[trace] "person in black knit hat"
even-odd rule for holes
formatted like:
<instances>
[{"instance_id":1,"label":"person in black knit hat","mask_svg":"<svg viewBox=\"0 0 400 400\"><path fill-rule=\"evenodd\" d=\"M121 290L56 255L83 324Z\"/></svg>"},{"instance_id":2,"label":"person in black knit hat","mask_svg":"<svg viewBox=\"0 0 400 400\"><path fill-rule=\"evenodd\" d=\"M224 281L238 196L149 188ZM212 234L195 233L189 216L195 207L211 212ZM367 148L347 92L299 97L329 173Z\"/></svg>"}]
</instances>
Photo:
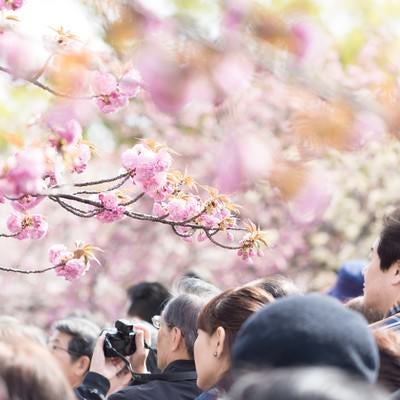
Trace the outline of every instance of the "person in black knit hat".
<instances>
[{"instance_id":1,"label":"person in black knit hat","mask_svg":"<svg viewBox=\"0 0 400 400\"><path fill-rule=\"evenodd\" d=\"M302 366L329 366L339 368L357 376L366 381L372 383L376 382L379 365L379 357L376 344L364 318L356 312L347 309L337 300L316 294L302 296L295 296L283 299L266 306L249 318L239 332L232 351L232 364L235 371L247 368L253 369L263 367L272 368Z\"/></svg>"}]
</instances>

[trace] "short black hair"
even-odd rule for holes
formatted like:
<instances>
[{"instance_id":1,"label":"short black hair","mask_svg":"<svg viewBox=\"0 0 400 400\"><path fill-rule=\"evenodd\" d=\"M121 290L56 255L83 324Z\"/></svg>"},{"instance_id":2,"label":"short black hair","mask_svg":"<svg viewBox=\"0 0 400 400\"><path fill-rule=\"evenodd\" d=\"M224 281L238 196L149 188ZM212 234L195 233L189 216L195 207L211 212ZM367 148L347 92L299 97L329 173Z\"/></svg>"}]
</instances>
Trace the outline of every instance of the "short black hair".
<instances>
[{"instance_id":1,"label":"short black hair","mask_svg":"<svg viewBox=\"0 0 400 400\"><path fill-rule=\"evenodd\" d=\"M91 360L95 345L101 331L99 327L93 322L84 318L74 317L70 317L55 322L52 327L52 329L70 335L71 339L68 346L68 350L73 362L83 356L87 356Z\"/></svg>"},{"instance_id":2,"label":"short black hair","mask_svg":"<svg viewBox=\"0 0 400 400\"><path fill-rule=\"evenodd\" d=\"M136 316L147 322L151 323L151 320L154 315L160 315L164 306L170 298L170 293L160 282L148 282L144 281L129 287L127 291L130 303L128 310L128 316Z\"/></svg>"},{"instance_id":3,"label":"short black hair","mask_svg":"<svg viewBox=\"0 0 400 400\"><path fill-rule=\"evenodd\" d=\"M396 261L400 260L400 209L398 209L384 219L384 226L380 236L379 243L377 248L377 252L380 259L380 269L384 271L388 270Z\"/></svg>"}]
</instances>

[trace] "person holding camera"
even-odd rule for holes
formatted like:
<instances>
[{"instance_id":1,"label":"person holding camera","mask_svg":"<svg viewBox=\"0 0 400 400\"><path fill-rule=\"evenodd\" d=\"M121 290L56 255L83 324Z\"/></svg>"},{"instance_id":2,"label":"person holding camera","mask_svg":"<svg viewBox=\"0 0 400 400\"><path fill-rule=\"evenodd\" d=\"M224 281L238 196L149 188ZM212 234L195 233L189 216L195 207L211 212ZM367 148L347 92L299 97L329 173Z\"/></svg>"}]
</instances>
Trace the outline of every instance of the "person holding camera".
<instances>
[{"instance_id":1,"label":"person holding camera","mask_svg":"<svg viewBox=\"0 0 400 400\"><path fill-rule=\"evenodd\" d=\"M162 373L158 374L147 374L146 366L150 337L150 332L143 326L133 325L134 335L123 333L124 324L116 323L117 333L110 334L104 333L97 342L89 372L81 386L77 388L76 393L79 399L94 400L103 400L108 393L110 400L142 400L157 399L192 400L202 393L195 383L197 378L194 361L193 348L197 333L197 318L202 308L209 298L185 293L173 298L168 302L161 315L153 317L152 323L159 330L157 342L157 364ZM129 346L126 341L127 335L135 344L135 349L129 360L125 356Z\"/></svg>"}]
</instances>

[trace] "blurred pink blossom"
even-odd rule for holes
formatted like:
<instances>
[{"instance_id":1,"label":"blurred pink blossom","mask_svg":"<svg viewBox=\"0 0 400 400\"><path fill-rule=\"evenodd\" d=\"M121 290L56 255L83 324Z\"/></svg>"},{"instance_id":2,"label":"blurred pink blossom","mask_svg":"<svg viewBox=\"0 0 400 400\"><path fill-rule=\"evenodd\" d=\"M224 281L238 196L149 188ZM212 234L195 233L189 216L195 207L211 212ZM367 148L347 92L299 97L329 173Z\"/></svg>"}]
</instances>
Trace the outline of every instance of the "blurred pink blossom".
<instances>
[{"instance_id":1,"label":"blurred pink blossom","mask_svg":"<svg viewBox=\"0 0 400 400\"><path fill-rule=\"evenodd\" d=\"M37 214L35 215L22 215L13 213L8 217L7 222L7 227L12 234L17 234L16 238L20 240L29 239L40 239L45 236L48 230L48 225L43 216Z\"/></svg>"},{"instance_id":2,"label":"blurred pink blossom","mask_svg":"<svg viewBox=\"0 0 400 400\"><path fill-rule=\"evenodd\" d=\"M292 219L298 224L303 225L314 223L319 220L329 205L334 191L334 186L327 171L311 171L305 184L295 198L289 202L289 208Z\"/></svg>"},{"instance_id":3,"label":"blurred pink blossom","mask_svg":"<svg viewBox=\"0 0 400 400\"><path fill-rule=\"evenodd\" d=\"M76 144L82 137L82 128L79 122L75 119L71 119L67 121L62 125L58 125L55 121L48 121L49 128L68 144Z\"/></svg>"},{"instance_id":4,"label":"blurred pink blossom","mask_svg":"<svg viewBox=\"0 0 400 400\"><path fill-rule=\"evenodd\" d=\"M130 97L134 97L137 96L140 90L141 86L141 78L139 72L133 69L124 74L123 76L120 80L119 83L119 87L121 92L126 95Z\"/></svg>"},{"instance_id":5,"label":"blurred pink blossom","mask_svg":"<svg viewBox=\"0 0 400 400\"><path fill-rule=\"evenodd\" d=\"M10 74L16 79L20 78L24 79L33 76L36 71L40 68L41 62L32 45L29 41L10 31L0 32L0 60L4 66L10 70Z\"/></svg>"},{"instance_id":6,"label":"blurred pink blossom","mask_svg":"<svg viewBox=\"0 0 400 400\"><path fill-rule=\"evenodd\" d=\"M91 158L91 152L90 148L87 144L81 143L78 144L78 145L68 148L68 152L70 150L73 155L73 160L72 171L78 173L78 174L82 173L86 170L88 163Z\"/></svg>"},{"instance_id":7,"label":"blurred pink blossom","mask_svg":"<svg viewBox=\"0 0 400 400\"><path fill-rule=\"evenodd\" d=\"M44 198L43 196L32 196L28 194L21 197L11 202L11 206L16 210L20 212L24 212L37 206Z\"/></svg>"},{"instance_id":8,"label":"blurred pink blossom","mask_svg":"<svg viewBox=\"0 0 400 400\"><path fill-rule=\"evenodd\" d=\"M97 96L96 103L100 110L104 113L109 113L114 112L123 107L128 103L129 98L137 95L139 90L139 82L140 78L139 75L132 70L124 76L120 82L118 82L114 75L97 71L93 73L92 84L92 88L95 95Z\"/></svg>"},{"instance_id":9,"label":"blurred pink blossom","mask_svg":"<svg viewBox=\"0 0 400 400\"><path fill-rule=\"evenodd\" d=\"M3 168L2 176L0 179L0 193L17 196L28 194L38 193L43 189L44 185L42 178L45 172L44 156L39 150L33 149L25 149L8 158Z\"/></svg>"},{"instance_id":10,"label":"blurred pink blossom","mask_svg":"<svg viewBox=\"0 0 400 400\"><path fill-rule=\"evenodd\" d=\"M4 10L5 9L14 11L22 7L24 0L0 0L0 10Z\"/></svg>"},{"instance_id":11,"label":"blurred pink blossom","mask_svg":"<svg viewBox=\"0 0 400 400\"><path fill-rule=\"evenodd\" d=\"M61 244L58 244L51 246L48 251L48 255L50 263L55 266L59 265L60 264L64 264L69 260L73 258L73 254L72 252L68 250L66 246Z\"/></svg>"},{"instance_id":12,"label":"blurred pink blossom","mask_svg":"<svg viewBox=\"0 0 400 400\"><path fill-rule=\"evenodd\" d=\"M358 112L355 117L352 128L352 141L350 144L350 149L355 150L359 149L363 147L368 143L381 140L384 136L386 129L384 121L378 116L374 114L367 112Z\"/></svg>"},{"instance_id":13,"label":"blurred pink blossom","mask_svg":"<svg viewBox=\"0 0 400 400\"><path fill-rule=\"evenodd\" d=\"M237 53L227 53L213 67L212 74L214 81L227 97L236 94L237 94L244 90L249 84L253 74L253 66L249 60L244 55Z\"/></svg>"},{"instance_id":14,"label":"blurred pink blossom","mask_svg":"<svg viewBox=\"0 0 400 400\"><path fill-rule=\"evenodd\" d=\"M238 133L226 134L217 149L215 175L215 184L221 192L228 193L232 193L238 191L246 185L252 184L268 174L274 162L274 154L277 150L277 144L271 139L263 140L255 134L242 135Z\"/></svg>"},{"instance_id":15,"label":"blurred pink blossom","mask_svg":"<svg viewBox=\"0 0 400 400\"><path fill-rule=\"evenodd\" d=\"M143 88L149 92L154 103L160 111L171 114L177 114L190 100L188 96L189 92L189 83L190 81L188 71L179 66L177 62L167 55L165 51L155 45L151 47L149 46L141 49L137 63L137 68L143 79Z\"/></svg>"}]
</instances>

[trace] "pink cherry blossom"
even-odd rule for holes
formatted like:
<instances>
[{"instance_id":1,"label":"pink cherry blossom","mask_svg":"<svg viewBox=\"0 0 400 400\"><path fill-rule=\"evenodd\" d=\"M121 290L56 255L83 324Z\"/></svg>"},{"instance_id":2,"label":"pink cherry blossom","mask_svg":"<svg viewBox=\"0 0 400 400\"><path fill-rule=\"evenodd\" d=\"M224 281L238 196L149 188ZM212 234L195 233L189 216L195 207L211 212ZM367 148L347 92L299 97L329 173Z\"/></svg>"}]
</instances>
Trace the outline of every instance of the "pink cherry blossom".
<instances>
[{"instance_id":1,"label":"pink cherry blossom","mask_svg":"<svg viewBox=\"0 0 400 400\"><path fill-rule=\"evenodd\" d=\"M73 151L74 156L73 158L73 162L72 171L78 173L78 174L82 173L86 170L89 160L90 162L91 156L91 152L90 148L87 144L81 143L76 146L74 146Z\"/></svg>"},{"instance_id":2,"label":"pink cherry blossom","mask_svg":"<svg viewBox=\"0 0 400 400\"><path fill-rule=\"evenodd\" d=\"M88 268L88 267L83 260L73 258L65 263L65 264L60 266L56 268L55 269L56 274L65 278L66 280L71 281L75 280L83 275L87 272Z\"/></svg>"},{"instance_id":3,"label":"pink cherry blossom","mask_svg":"<svg viewBox=\"0 0 400 400\"><path fill-rule=\"evenodd\" d=\"M117 196L113 193L102 193L98 195L98 201L100 201L102 205L105 209L96 215L96 219L104 223L110 223L122 219L124 216L125 207L120 205L119 204L119 200Z\"/></svg>"},{"instance_id":4,"label":"pink cherry blossom","mask_svg":"<svg viewBox=\"0 0 400 400\"><path fill-rule=\"evenodd\" d=\"M96 103L100 110L104 113L109 113L114 112L123 107L128 103L129 98L137 95L139 88L139 84L140 76L132 71L128 73L118 82L113 74L96 71L93 75L92 84L92 88L95 95L97 96Z\"/></svg>"},{"instance_id":5,"label":"pink cherry blossom","mask_svg":"<svg viewBox=\"0 0 400 400\"><path fill-rule=\"evenodd\" d=\"M195 197L189 197L188 199L176 198L169 200L167 206L167 211L169 215L169 219L173 221L180 222L187 220L199 213L201 208L200 202Z\"/></svg>"},{"instance_id":6,"label":"pink cherry blossom","mask_svg":"<svg viewBox=\"0 0 400 400\"><path fill-rule=\"evenodd\" d=\"M167 209L166 205L157 201L155 201L153 205L152 214L154 216L159 218L167 214Z\"/></svg>"},{"instance_id":7,"label":"pink cherry blossom","mask_svg":"<svg viewBox=\"0 0 400 400\"><path fill-rule=\"evenodd\" d=\"M139 188L150 196L158 201L162 201L172 192L170 187L167 184L167 172L171 165L172 161L170 154L166 150L162 149L160 151L156 152L141 144L137 144L132 148L125 151L121 157L123 167L127 170L131 172L133 181Z\"/></svg>"},{"instance_id":8,"label":"pink cherry blossom","mask_svg":"<svg viewBox=\"0 0 400 400\"><path fill-rule=\"evenodd\" d=\"M73 258L73 254L72 252L68 250L66 246L61 244L56 244L49 248L48 254L49 260L52 265L56 266L60 264L64 264L69 260Z\"/></svg>"},{"instance_id":9,"label":"pink cherry blossom","mask_svg":"<svg viewBox=\"0 0 400 400\"><path fill-rule=\"evenodd\" d=\"M140 75L138 71L132 69L125 74L124 75L120 80L118 84L119 87L121 92L122 93L130 97L134 97L137 96L140 90L141 86L141 79Z\"/></svg>"},{"instance_id":10,"label":"pink cherry blossom","mask_svg":"<svg viewBox=\"0 0 400 400\"><path fill-rule=\"evenodd\" d=\"M100 110L104 113L110 113L114 112L128 104L128 98L126 95L122 94L117 91L115 91L107 95L102 95L96 99L96 103Z\"/></svg>"},{"instance_id":11,"label":"pink cherry blossom","mask_svg":"<svg viewBox=\"0 0 400 400\"><path fill-rule=\"evenodd\" d=\"M351 142L349 146L350 150L355 150L359 149L363 147L368 143L381 140L384 136L386 129L384 122L381 118L374 114L369 112L358 112L355 117L352 128L352 138Z\"/></svg>"},{"instance_id":12,"label":"pink cherry blossom","mask_svg":"<svg viewBox=\"0 0 400 400\"><path fill-rule=\"evenodd\" d=\"M143 79L145 89L149 92L154 103L159 110L166 113L175 114L179 113L184 106L189 102L189 74L174 60L169 57L164 50L156 46L150 47L141 49L138 62L138 69Z\"/></svg>"},{"instance_id":13,"label":"pink cherry blossom","mask_svg":"<svg viewBox=\"0 0 400 400\"><path fill-rule=\"evenodd\" d=\"M29 193L39 193L43 188L43 180L41 179L45 172L44 158L42 153L38 150L26 149L9 158L3 168L3 178L0 184L2 191L7 191L7 194L18 196Z\"/></svg>"},{"instance_id":14,"label":"pink cherry blossom","mask_svg":"<svg viewBox=\"0 0 400 400\"><path fill-rule=\"evenodd\" d=\"M79 122L75 119L71 119L64 124L66 125L61 126L51 122L48 123L50 129L58 135L62 139L68 144L76 144L82 137L82 128Z\"/></svg>"},{"instance_id":15,"label":"pink cherry blossom","mask_svg":"<svg viewBox=\"0 0 400 400\"><path fill-rule=\"evenodd\" d=\"M11 31L7 31L5 32L1 32L0 37L0 60L4 66L10 70L10 74L16 79L21 78L28 78L34 74L40 66L41 62L41 55L35 53L35 49L30 42L23 37Z\"/></svg>"},{"instance_id":16,"label":"pink cherry blossom","mask_svg":"<svg viewBox=\"0 0 400 400\"><path fill-rule=\"evenodd\" d=\"M117 89L117 81L114 75L108 73L104 73L97 71L93 72L92 84L92 88L95 95L109 95Z\"/></svg>"},{"instance_id":17,"label":"pink cherry blossom","mask_svg":"<svg viewBox=\"0 0 400 400\"><path fill-rule=\"evenodd\" d=\"M306 225L317 221L323 214L329 205L334 191L334 185L327 171L316 171L310 171L307 181L295 198L289 202L289 208L291 216L296 223L302 225Z\"/></svg>"},{"instance_id":18,"label":"pink cherry blossom","mask_svg":"<svg viewBox=\"0 0 400 400\"><path fill-rule=\"evenodd\" d=\"M16 210L20 212L24 212L37 206L44 198L43 196L32 196L28 194L21 197L11 202L11 206Z\"/></svg>"},{"instance_id":19,"label":"pink cherry blossom","mask_svg":"<svg viewBox=\"0 0 400 400\"><path fill-rule=\"evenodd\" d=\"M154 189L147 192L148 196L158 202L163 201L164 201L174 192L174 188L169 184L168 183L162 187L158 187Z\"/></svg>"},{"instance_id":20,"label":"pink cherry blossom","mask_svg":"<svg viewBox=\"0 0 400 400\"><path fill-rule=\"evenodd\" d=\"M253 66L247 58L238 53L227 54L214 65L212 73L214 81L227 97L229 96L242 91L249 86L253 73Z\"/></svg>"},{"instance_id":21,"label":"pink cherry blossom","mask_svg":"<svg viewBox=\"0 0 400 400\"><path fill-rule=\"evenodd\" d=\"M12 10L14 11L22 7L24 0L0 0L0 10L5 9Z\"/></svg>"},{"instance_id":22,"label":"pink cherry blossom","mask_svg":"<svg viewBox=\"0 0 400 400\"><path fill-rule=\"evenodd\" d=\"M48 225L43 216L39 215L33 215L31 216L27 215L23 216L15 214L11 214L7 220L7 227L12 234L16 234L16 238L20 240L29 239L40 239L46 235L48 229Z\"/></svg>"}]
</instances>

